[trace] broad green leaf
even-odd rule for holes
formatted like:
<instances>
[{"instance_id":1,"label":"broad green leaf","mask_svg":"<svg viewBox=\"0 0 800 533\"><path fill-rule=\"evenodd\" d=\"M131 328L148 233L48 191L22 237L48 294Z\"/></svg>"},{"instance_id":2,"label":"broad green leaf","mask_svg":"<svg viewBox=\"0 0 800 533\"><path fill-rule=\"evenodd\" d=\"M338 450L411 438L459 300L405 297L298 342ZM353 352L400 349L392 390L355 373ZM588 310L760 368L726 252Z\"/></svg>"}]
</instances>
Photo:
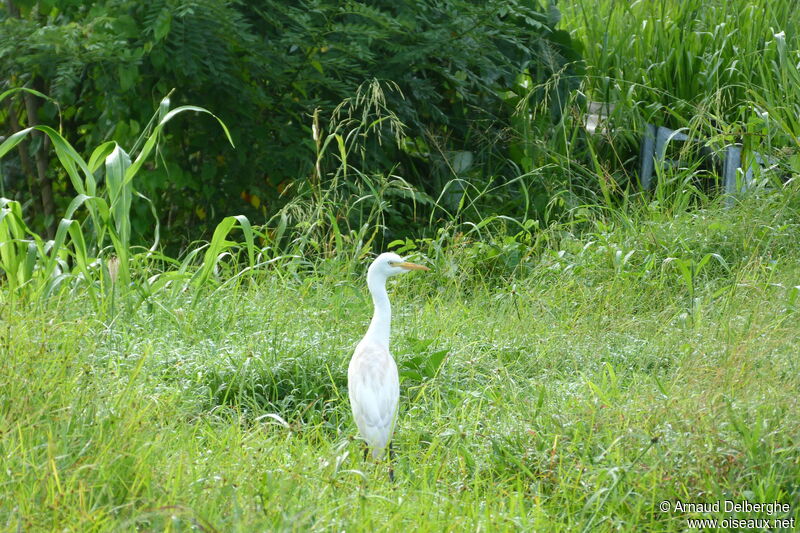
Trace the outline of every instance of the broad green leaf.
<instances>
[{"instance_id":1,"label":"broad green leaf","mask_svg":"<svg viewBox=\"0 0 800 533\"><path fill-rule=\"evenodd\" d=\"M131 164L129 156L118 144L105 160L106 173L106 182L109 195L109 203L116 230L122 245L126 250L129 246L130 234L130 209L132 197L132 184L124 181L125 173Z\"/></svg>"},{"instance_id":2,"label":"broad green leaf","mask_svg":"<svg viewBox=\"0 0 800 533\"><path fill-rule=\"evenodd\" d=\"M216 115L203 108L195 106L181 106L166 113L155 128L146 141L141 151L134 161L127 170L125 174L124 184L129 183L134 177L145 161L156 144L158 136L165 125L176 115L188 111L193 111L208 114L215 118L222 128L226 137L232 146L234 146L233 140L227 127Z\"/></svg>"}]
</instances>

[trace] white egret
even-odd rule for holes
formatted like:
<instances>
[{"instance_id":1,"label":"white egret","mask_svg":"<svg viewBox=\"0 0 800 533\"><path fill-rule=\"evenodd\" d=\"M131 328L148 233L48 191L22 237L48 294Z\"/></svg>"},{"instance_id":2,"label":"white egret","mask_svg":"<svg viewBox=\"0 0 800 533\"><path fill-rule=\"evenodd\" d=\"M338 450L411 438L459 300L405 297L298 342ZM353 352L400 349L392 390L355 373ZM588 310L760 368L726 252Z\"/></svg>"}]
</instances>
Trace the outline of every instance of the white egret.
<instances>
[{"instance_id":1,"label":"white egret","mask_svg":"<svg viewBox=\"0 0 800 533\"><path fill-rule=\"evenodd\" d=\"M389 445L390 461L392 457L391 441L399 398L399 377L396 364L389 350L391 319L391 308L386 288L386 282L389 277L415 270L430 270L424 266L408 262L395 253L383 253L377 257L368 269L367 283L374 305L374 314L366 334L356 347L348 368L348 391L353 415L360 434L372 451L372 457L377 460L382 456L385 448ZM390 479L394 478L390 464Z\"/></svg>"}]
</instances>

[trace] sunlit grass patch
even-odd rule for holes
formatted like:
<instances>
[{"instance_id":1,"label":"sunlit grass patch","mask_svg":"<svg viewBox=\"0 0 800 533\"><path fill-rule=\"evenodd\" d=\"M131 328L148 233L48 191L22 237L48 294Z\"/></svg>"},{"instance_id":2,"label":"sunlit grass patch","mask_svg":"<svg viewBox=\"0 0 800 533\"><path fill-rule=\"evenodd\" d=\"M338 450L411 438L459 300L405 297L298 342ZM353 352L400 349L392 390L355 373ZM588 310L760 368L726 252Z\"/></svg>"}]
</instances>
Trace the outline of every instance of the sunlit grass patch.
<instances>
[{"instance_id":1,"label":"sunlit grass patch","mask_svg":"<svg viewBox=\"0 0 800 533\"><path fill-rule=\"evenodd\" d=\"M397 483L389 484L384 464L364 463L346 398L347 359L369 320L369 300L360 275L332 258L316 268L269 267L218 290L216 285L154 294L141 304L94 310L80 292L67 292L43 305L5 298L0 357L2 469L11 473L4 485L3 524L43 530L70 524L81 529L370 529L386 527L420 529L527 529L636 528L683 531L685 516L660 513L654 505L664 499L707 501L725 498L798 503L798 325L797 207L791 191L774 191L730 209L711 207L670 217L644 210L635 224L600 218L587 220L580 233L563 224L546 246L522 259L526 266L502 275L447 270L464 259L464 247L417 248L433 270L426 278L400 280L390 285L395 311L393 347L402 378L401 406L396 433ZM677 258L686 262L687 273L673 265Z\"/></svg>"}]
</instances>

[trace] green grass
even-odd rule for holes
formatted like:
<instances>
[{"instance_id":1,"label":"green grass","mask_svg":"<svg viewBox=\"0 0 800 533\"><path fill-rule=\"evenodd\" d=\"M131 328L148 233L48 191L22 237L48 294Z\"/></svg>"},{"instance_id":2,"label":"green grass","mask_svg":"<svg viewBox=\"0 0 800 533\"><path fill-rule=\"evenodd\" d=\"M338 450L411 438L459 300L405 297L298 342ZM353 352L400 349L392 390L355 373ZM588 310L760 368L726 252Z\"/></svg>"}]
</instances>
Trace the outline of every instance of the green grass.
<instances>
[{"instance_id":1,"label":"green grass","mask_svg":"<svg viewBox=\"0 0 800 533\"><path fill-rule=\"evenodd\" d=\"M404 377L397 432L397 483L389 483L385 466L364 465L346 397L346 367L351 351L365 330L371 311L360 268L351 273L347 261L325 260L299 274L285 266L262 270L219 291L162 292L137 306L121 297L116 317L93 309L82 291L37 303L15 298L3 287L0 339L0 469L0 527L7 530L296 530L659 530L684 531L686 514L659 512L661 499L707 502L723 499L790 502L794 518L800 518L800 404L800 347L797 191L778 191L749 199L735 209L710 208L673 216L644 211L628 217L593 215L544 231L544 244L509 267L501 261L508 249L480 264L475 244L452 244L427 258L435 272L403 277L390 290L395 310L393 349ZM448 354L438 371L416 368L412 356L434 357L443 349Z\"/></svg>"},{"instance_id":2,"label":"green grass","mask_svg":"<svg viewBox=\"0 0 800 533\"><path fill-rule=\"evenodd\" d=\"M750 105L755 100L768 100L787 114L798 104L796 68L800 38L797 34L800 16L790 3L764 0L683 0L638 1L610 0L569 0L560 4L563 14L562 23L584 47L583 53L588 69L584 89L592 99L641 108L661 123L674 128L686 127L700 114L703 121L713 120L718 130L735 121L745 121L756 112Z\"/></svg>"},{"instance_id":3,"label":"green grass","mask_svg":"<svg viewBox=\"0 0 800 533\"><path fill-rule=\"evenodd\" d=\"M129 167L120 148L105 142L84 162L55 130L47 130L79 195L69 208L52 245L29 230L20 203L4 201L0 215L0 317L0 529L99 531L407 530L684 531L694 514L659 511L661 500L706 503L725 500L789 503L791 512L771 518L800 518L800 213L797 144L797 11L778 3L562 1L564 24L586 47L587 75L581 88L590 99L616 102L613 135L584 139L579 105L546 137L522 127L544 155L507 184L471 184L452 213L389 171L358 168L358 139L372 133L366 119L346 121L318 141L316 178L263 227L235 215L223 219L207 245L192 245L178 261L154 250L134 246L128 241L134 174L158 139L154 128ZM395 311L393 349L401 371L402 397L396 435L397 483L389 483L385 464L364 463L347 402L346 365L372 314L364 278L369 253L398 207L428 236L391 245L435 269L393 281L390 291ZM781 175L761 180L731 208L696 181L703 172L691 166L664 172L654 196L642 196L630 185L640 122L653 119L706 134L712 148L740 139L747 149L779 156ZM112 190L96 190L94 174L105 160ZM165 101L151 126L159 129L171 114ZM495 209L505 194L516 210ZM10 151L22 134L6 141L0 150ZM523 102L519 121L532 120Z\"/></svg>"},{"instance_id":4,"label":"green grass","mask_svg":"<svg viewBox=\"0 0 800 533\"><path fill-rule=\"evenodd\" d=\"M696 143L672 142L666 155L682 164L657 170L655 198L663 208L682 207L700 197L700 202L721 187L722 158L728 145L741 144L743 167L748 168L758 160L758 154L774 157L781 174L800 173L800 75L797 68L800 57L800 12L793 3L764 0L562 0L557 4L562 13L560 24L582 48L586 74L572 81L579 90L561 95L554 80L548 83L549 99L566 103L563 120L553 127L539 88L535 88L528 99L518 101L512 153L523 151L527 160L516 159L524 171L535 172L524 180L539 215L588 202L617 207L620 196L639 190L639 154L646 123L683 131ZM594 135L587 135L584 126L588 102L608 103L613 110ZM756 173L755 180L775 178L774 173ZM715 153L716 163L711 165L707 153Z\"/></svg>"}]
</instances>

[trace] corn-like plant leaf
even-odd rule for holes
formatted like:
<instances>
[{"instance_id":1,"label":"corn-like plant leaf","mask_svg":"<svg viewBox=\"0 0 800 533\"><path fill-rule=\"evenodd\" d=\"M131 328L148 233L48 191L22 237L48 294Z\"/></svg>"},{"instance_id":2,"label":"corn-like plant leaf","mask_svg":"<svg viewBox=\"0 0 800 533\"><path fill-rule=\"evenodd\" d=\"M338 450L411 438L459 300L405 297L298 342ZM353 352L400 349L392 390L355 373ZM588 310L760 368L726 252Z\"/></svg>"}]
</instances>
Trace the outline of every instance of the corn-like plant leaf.
<instances>
[{"instance_id":1,"label":"corn-like plant leaf","mask_svg":"<svg viewBox=\"0 0 800 533\"><path fill-rule=\"evenodd\" d=\"M78 193L90 196L96 196L96 182L93 174L84 160L61 134L49 126L40 125L23 129L7 138L0 146L0 159L4 156L30 133L35 130L41 131L49 137L58 158L68 175L73 186ZM101 227L93 206L89 205L90 214L96 227ZM79 175L78 168L83 172L83 178Z\"/></svg>"},{"instance_id":2,"label":"corn-like plant leaf","mask_svg":"<svg viewBox=\"0 0 800 533\"><path fill-rule=\"evenodd\" d=\"M18 87L7 90L0 94L0 101L13 94L19 92L27 92L34 95L44 99L58 105L56 101L50 97L34 89L26 87Z\"/></svg>"},{"instance_id":3,"label":"corn-like plant leaf","mask_svg":"<svg viewBox=\"0 0 800 533\"><path fill-rule=\"evenodd\" d=\"M181 106L165 114L146 141L141 151L125 173L124 184L126 184L132 180L147 158L155 146L159 134L168 121L181 112L192 111L209 114L218 121L231 145L234 146L233 140L227 127L216 115L203 108L195 106Z\"/></svg>"},{"instance_id":4,"label":"corn-like plant leaf","mask_svg":"<svg viewBox=\"0 0 800 533\"><path fill-rule=\"evenodd\" d=\"M39 256L37 246L35 242L29 241L28 244L22 271L22 279L27 280L33 279L34 270Z\"/></svg>"},{"instance_id":5,"label":"corn-like plant leaf","mask_svg":"<svg viewBox=\"0 0 800 533\"><path fill-rule=\"evenodd\" d=\"M94 269L97 258L91 254L103 249L105 238L109 238L119 261L119 286L130 286L131 232L130 211L134 194L148 202L155 221L155 242L146 254L151 255L159 243L159 220L152 201L134 191L132 180L157 143L160 132L170 119L186 110L211 114L220 124L229 142L233 143L230 133L220 119L205 109L194 106L183 106L169 111L169 98L164 98L153 120L154 128L146 127L144 146L133 163L128 153L114 141L102 143L93 151L87 163L57 130L43 125L26 128L12 135L0 143L0 159L36 130L47 135L77 195L69 204L52 240L46 242L24 225L20 203L0 198L0 265L13 290L35 279L35 292L40 296L47 296L58 290L66 279L77 276L84 277L94 300L94 276L104 268ZM234 216L223 220L209 246L196 249L181 264L176 276L167 276L154 288L158 289L177 279L188 279L187 269L202 250L206 252L203 264L194 278L204 282L231 248L238 248L239 243L227 241L225 237L237 224L244 234L249 268L256 268L256 254L254 232L250 223L245 216ZM92 240L87 241L80 221L72 218L81 207L86 207L91 218ZM95 175L101 164L105 164L105 194L98 196ZM47 98L34 90L15 89L0 93L0 100L18 91L25 91ZM71 256L74 267L68 265Z\"/></svg>"},{"instance_id":6,"label":"corn-like plant leaf","mask_svg":"<svg viewBox=\"0 0 800 533\"><path fill-rule=\"evenodd\" d=\"M200 286L206 282L216 266L228 249L238 244L237 242L227 241L226 237L235 226L237 221L244 234L248 253L249 266L255 265L255 250L252 226L244 215L228 216L220 222L216 228L204 256L203 262L200 269L193 278L193 282L196 286Z\"/></svg>"},{"instance_id":7,"label":"corn-like plant leaf","mask_svg":"<svg viewBox=\"0 0 800 533\"><path fill-rule=\"evenodd\" d=\"M49 126L41 125L34 128L48 135L58 158L70 177L72 183L77 192L93 196L96 194L96 183L94 177L87 164L72 146L55 130ZM80 168L84 175L83 181L79 175L76 167Z\"/></svg>"},{"instance_id":8,"label":"corn-like plant leaf","mask_svg":"<svg viewBox=\"0 0 800 533\"><path fill-rule=\"evenodd\" d=\"M0 202L0 267L4 272L12 290L16 289L19 284L25 282L24 270L20 270L23 259L23 251L24 225L21 208L18 202L2 198Z\"/></svg>"},{"instance_id":9,"label":"corn-like plant leaf","mask_svg":"<svg viewBox=\"0 0 800 533\"><path fill-rule=\"evenodd\" d=\"M132 191L136 196L144 200L149 204L150 210L154 220L154 241L152 245L149 249L152 252L156 250L160 241L160 222L154 203L147 197L136 191Z\"/></svg>"},{"instance_id":10,"label":"corn-like plant leaf","mask_svg":"<svg viewBox=\"0 0 800 533\"><path fill-rule=\"evenodd\" d=\"M107 203L103 198L95 196L88 196L83 194L79 194L71 201L67 209L63 218L71 219L78 208L85 204L91 204L97 211L97 213L102 221L108 221L110 216L110 211Z\"/></svg>"},{"instance_id":11,"label":"corn-like plant leaf","mask_svg":"<svg viewBox=\"0 0 800 533\"><path fill-rule=\"evenodd\" d=\"M125 174L131 163L128 155L118 144L105 159L106 175L106 184L109 195L109 200L111 211L118 234L123 243L128 243L130 235L130 228L129 211L132 197L130 184L123 185Z\"/></svg>"},{"instance_id":12,"label":"corn-like plant leaf","mask_svg":"<svg viewBox=\"0 0 800 533\"><path fill-rule=\"evenodd\" d=\"M119 145L114 141L108 141L98 146L92 153L89 160L88 165L91 172L95 172L111 153Z\"/></svg>"}]
</instances>

